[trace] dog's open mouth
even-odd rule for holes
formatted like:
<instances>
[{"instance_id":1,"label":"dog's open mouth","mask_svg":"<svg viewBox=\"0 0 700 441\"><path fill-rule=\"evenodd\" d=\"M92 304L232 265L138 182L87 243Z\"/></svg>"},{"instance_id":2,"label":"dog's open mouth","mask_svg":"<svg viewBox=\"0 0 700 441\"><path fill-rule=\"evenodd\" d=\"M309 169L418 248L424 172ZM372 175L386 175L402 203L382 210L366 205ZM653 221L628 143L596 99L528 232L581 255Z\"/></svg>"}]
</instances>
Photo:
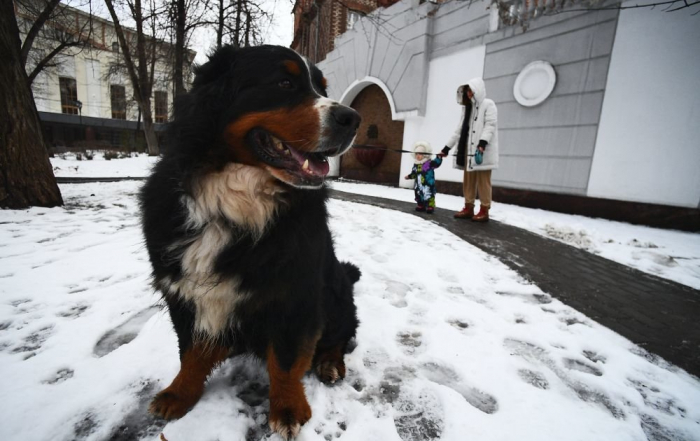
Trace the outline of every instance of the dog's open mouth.
<instances>
[{"instance_id":1,"label":"dog's open mouth","mask_svg":"<svg viewBox=\"0 0 700 441\"><path fill-rule=\"evenodd\" d=\"M299 180L301 185L320 186L329 171L329 165L326 157L333 152L303 152L293 148L289 143L283 141L262 129L255 129L248 134L248 141L257 157L266 164L277 169L282 169Z\"/></svg>"}]
</instances>

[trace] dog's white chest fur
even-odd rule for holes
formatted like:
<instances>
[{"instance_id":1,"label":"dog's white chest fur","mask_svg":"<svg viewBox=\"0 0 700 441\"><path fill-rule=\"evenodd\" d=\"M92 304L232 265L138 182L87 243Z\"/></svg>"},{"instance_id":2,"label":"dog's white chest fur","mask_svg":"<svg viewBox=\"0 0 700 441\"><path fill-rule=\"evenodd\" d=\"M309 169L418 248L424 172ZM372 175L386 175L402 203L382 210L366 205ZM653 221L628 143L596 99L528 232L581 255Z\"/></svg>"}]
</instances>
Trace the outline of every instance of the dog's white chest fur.
<instances>
[{"instance_id":1,"label":"dog's white chest fur","mask_svg":"<svg viewBox=\"0 0 700 441\"><path fill-rule=\"evenodd\" d=\"M223 171L205 176L195 184L194 195L183 196L183 201L188 213L188 227L199 230L198 234L179 247L181 251L180 260L183 276L179 281L163 280L159 283L171 294L179 296L195 304L195 331L204 337L215 338L231 325L230 320L237 304L249 294L240 290L240 278L233 276L223 276L213 273L216 260L224 248L230 245L232 238L231 223L246 229L256 238L260 237L277 210L280 189L271 176L262 169L238 164L229 164Z\"/></svg>"}]
</instances>

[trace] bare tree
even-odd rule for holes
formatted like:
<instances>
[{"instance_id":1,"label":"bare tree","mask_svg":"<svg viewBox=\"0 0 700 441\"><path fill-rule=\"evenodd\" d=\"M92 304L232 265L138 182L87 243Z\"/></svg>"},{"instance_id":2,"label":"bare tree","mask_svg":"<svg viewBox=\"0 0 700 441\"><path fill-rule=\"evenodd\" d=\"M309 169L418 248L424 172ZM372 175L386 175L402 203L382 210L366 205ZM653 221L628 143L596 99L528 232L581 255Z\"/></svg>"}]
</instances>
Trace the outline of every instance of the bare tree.
<instances>
[{"instance_id":1,"label":"bare tree","mask_svg":"<svg viewBox=\"0 0 700 441\"><path fill-rule=\"evenodd\" d=\"M110 13L119 43L123 66L126 71L134 92L134 96L143 119L143 127L149 154L154 156L159 154L159 148L154 125L151 104L157 56L159 49L159 43L156 37L156 18L159 13L164 12L157 8L154 0L148 0L148 10L143 8L142 0L126 0L126 5L133 20L136 28L135 32L126 29L122 26L116 11L114 0L104 0ZM146 35L145 28L149 28L150 35Z\"/></svg>"},{"instance_id":2,"label":"bare tree","mask_svg":"<svg viewBox=\"0 0 700 441\"><path fill-rule=\"evenodd\" d=\"M0 0L0 207L18 209L34 206L52 207L62 205L63 201L55 179L45 146L37 110L21 58L19 30L17 24L12 0Z\"/></svg>"},{"instance_id":3,"label":"bare tree","mask_svg":"<svg viewBox=\"0 0 700 441\"><path fill-rule=\"evenodd\" d=\"M261 3L250 0L215 0L214 6L215 10L209 19L209 24L213 25L216 31L216 47L220 49L225 43L237 47L258 45L263 43L263 30L273 21L273 16L263 8Z\"/></svg>"},{"instance_id":4,"label":"bare tree","mask_svg":"<svg viewBox=\"0 0 700 441\"><path fill-rule=\"evenodd\" d=\"M193 60L188 53L188 47L192 33L197 27L210 25L214 23L205 16L211 13L209 12L210 0L170 0L169 22L164 28L170 28L172 47L172 76L173 86L175 97L186 91L186 83L189 77L191 71L190 66ZM216 0L223 3L226 0Z\"/></svg>"},{"instance_id":5,"label":"bare tree","mask_svg":"<svg viewBox=\"0 0 700 441\"><path fill-rule=\"evenodd\" d=\"M93 26L92 14L87 13L87 19L79 20L76 15L76 11L67 5L60 4L60 0L16 0L18 25L23 27L25 36L20 52L20 59L27 72L30 85L42 71L48 67L55 66L55 57L68 48L85 48L90 46ZM86 0L86 5L90 6L90 0Z\"/></svg>"}]
</instances>

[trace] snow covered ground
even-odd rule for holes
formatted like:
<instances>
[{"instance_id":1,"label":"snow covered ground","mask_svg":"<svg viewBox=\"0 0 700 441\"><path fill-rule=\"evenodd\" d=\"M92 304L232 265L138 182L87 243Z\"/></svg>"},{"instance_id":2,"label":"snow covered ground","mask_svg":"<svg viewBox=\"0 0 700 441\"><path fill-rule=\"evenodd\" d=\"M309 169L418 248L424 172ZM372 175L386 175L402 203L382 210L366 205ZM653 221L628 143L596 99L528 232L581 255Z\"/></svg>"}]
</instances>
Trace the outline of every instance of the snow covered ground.
<instances>
[{"instance_id":1,"label":"snow covered ground","mask_svg":"<svg viewBox=\"0 0 700 441\"><path fill-rule=\"evenodd\" d=\"M332 388L310 376L304 382L314 416L303 428L299 440L390 441L394 440L573 441L700 441L700 380L650 354L527 283L502 263L426 220L407 214L332 199L329 206L339 258L356 263L364 274L355 287L360 323L355 350L347 356L348 378ZM266 429L268 380L263 367L251 359L230 359L213 373L202 400L184 418L167 424L149 417L145 409L153 395L171 382L179 367L176 338L170 322L149 285L149 267L138 224L136 194L142 182L61 185L66 207L0 212L0 440L42 440L279 440ZM561 228L585 224L549 213ZM454 209L447 196L439 196L438 206ZM516 217L500 204L493 215ZM652 239L627 232L643 243ZM626 225L621 231L643 231ZM656 246L681 246L671 241Z\"/></svg>"},{"instance_id":2,"label":"snow covered ground","mask_svg":"<svg viewBox=\"0 0 700 441\"><path fill-rule=\"evenodd\" d=\"M700 234L638 226L625 223L557 213L494 202L491 217L496 220L525 229L537 234L572 245L633 268L695 288L700 290ZM98 153L93 161L76 161L74 155L67 155L65 159L55 158L51 160L56 176L67 177L108 177L121 176L146 177L156 158L145 156L107 161ZM339 181L331 183L332 189L413 202L413 190ZM439 194L437 198L437 208L458 211L463 205L463 198Z\"/></svg>"},{"instance_id":3,"label":"snow covered ground","mask_svg":"<svg viewBox=\"0 0 700 441\"><path fill-rule=\"evenodd\" d=\"M95 152L92 160L87 160L83 154L82 160L77 160L75 153L69 153L57 155L50 159L56 177L145 177L149 175L151 167L158 160L158 156L150 157L146 154L132 154L132 157L118 158L107 160L104 157L104 152L99 151Z\"/></svg>"},{"instance_id":4,"label":"snow covered ground","mask_svg":"<svg viewBox=\"0 0 700 441\"><path fill-rule=\"evenodd\" d=\"M700 290L700 234L654 228L575 215L570 215L500 203L495 200L490 213L491 218L582 249L636 269L695 288ZM331 184L332 188L342 191L413 202L413 189L392 188L378 185L339 181ZM438 194L436 200L437 207L453 211L458 211L465 205L462 197Z\"/></svg>"}]
</instances>

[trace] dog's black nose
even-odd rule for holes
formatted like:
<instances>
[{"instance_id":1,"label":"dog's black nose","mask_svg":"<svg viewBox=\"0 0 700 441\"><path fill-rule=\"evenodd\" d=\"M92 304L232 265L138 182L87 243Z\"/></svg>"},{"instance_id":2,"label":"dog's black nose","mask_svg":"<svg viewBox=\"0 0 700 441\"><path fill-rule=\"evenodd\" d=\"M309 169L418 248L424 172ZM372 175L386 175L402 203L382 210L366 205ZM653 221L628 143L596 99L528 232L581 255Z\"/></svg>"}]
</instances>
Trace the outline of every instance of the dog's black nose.
<instances>
[{"instance_id":1,"label":"dog's black nose","mask_svg":"<svg viewBox=\"0 0 700 441\"><path fill-rule=\"evenodd\" d=\"M359 126L361 119L361 117L358 112L348 107L339 105L332 107L331 112L334 121L340 126L344 128L356 130Z\"/></svg>"}]
</instances>

